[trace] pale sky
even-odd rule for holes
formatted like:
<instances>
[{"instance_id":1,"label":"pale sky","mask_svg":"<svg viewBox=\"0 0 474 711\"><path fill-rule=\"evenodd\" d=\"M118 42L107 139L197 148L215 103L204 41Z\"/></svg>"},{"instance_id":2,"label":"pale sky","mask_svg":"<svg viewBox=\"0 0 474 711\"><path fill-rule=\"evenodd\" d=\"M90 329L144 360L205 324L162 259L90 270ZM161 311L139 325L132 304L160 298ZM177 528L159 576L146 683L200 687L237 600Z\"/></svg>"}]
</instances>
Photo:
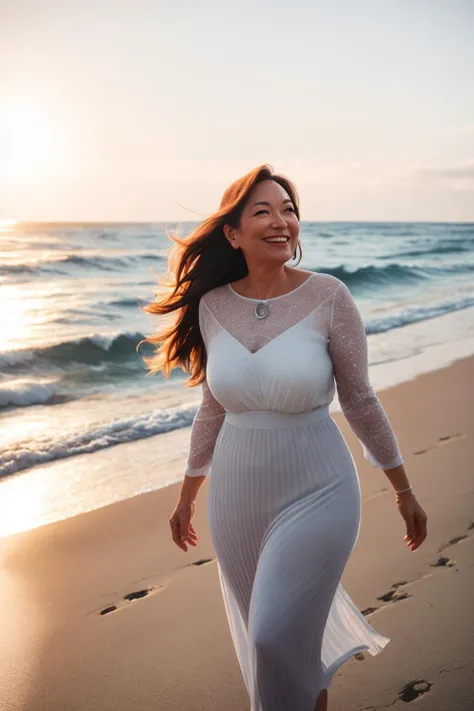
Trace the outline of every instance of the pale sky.
<instances>
[{"instance_id":1,"label":"pale sky","mask_svg":"<svg viewBox=\"0 0 474 711\"><path fill-rule=\"evenodd\" d=\"M474 2L470 0L273 0L0 0L0 217L32 221L154 221L197 220L216 210L227 184L257 165L268 162L298 185L303 220L379 220L474 221Z\"/></svg>"}]
</instances>

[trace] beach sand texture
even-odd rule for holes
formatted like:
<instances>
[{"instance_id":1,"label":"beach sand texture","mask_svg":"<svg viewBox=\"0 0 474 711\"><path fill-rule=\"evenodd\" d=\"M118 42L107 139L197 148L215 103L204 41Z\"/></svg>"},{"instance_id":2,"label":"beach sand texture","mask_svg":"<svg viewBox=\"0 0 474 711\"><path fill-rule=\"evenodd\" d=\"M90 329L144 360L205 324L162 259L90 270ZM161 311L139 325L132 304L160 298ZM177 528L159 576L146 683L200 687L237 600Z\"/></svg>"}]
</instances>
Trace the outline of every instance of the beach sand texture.
<instances>
[{"instance_id":1,"label":"beach sand texture","mask_svg":"<svg viewBox=\"0 0 474 711\"><path fill-rule=\"evenodd\" d=\"M180 483L1 540L0 605L2 616L0 643L0 710L5 711L178 711L249 711L249 704L230 636L221 596L214 553L206 523L207 481L199 493L194 524L201 541L185 554L171 542L168 521L180 488ZM363 498L362 521L359 538L342 578L345 589L376 629L392 640L378 656L345 662L336 674L329 693L330 711L375 711L408 708L451 711L474 711L474 476L473 436L474 360L473 356L378 393L399 440L410 482L428 516L428 538L414 554L403 543L405 531L388 478L363 459L361 447L340 413L333 414L350 447L358 468ZM138 468L153 465L154 438L93 453L111 467L125 460ZM185 468L184 458L172 465Z\"/></svg>"}]
</instances>

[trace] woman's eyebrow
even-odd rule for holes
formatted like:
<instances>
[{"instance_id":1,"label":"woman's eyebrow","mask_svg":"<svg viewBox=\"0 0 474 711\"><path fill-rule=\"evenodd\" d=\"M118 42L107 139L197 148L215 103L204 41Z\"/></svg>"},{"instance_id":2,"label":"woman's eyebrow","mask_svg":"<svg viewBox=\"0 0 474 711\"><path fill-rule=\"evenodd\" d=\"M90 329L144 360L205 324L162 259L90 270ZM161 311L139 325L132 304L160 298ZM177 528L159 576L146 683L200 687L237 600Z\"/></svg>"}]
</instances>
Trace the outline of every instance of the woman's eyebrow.
<instances>
[{"instance_id":1,"label":"woman's eyebrow","mask_svg":"<svg viewBox=\"0 0 474 711\"><path fill-rule=\"evenodd\" d=\"M256 202L253 206L254 207L258 205L263 205L270 206L270 203L265 201L258 201L260 202ZM283 203L281 204L290 203L292 204L292 200L288 199L286 199L281 202Z\"/></svg>"}]
</instances>

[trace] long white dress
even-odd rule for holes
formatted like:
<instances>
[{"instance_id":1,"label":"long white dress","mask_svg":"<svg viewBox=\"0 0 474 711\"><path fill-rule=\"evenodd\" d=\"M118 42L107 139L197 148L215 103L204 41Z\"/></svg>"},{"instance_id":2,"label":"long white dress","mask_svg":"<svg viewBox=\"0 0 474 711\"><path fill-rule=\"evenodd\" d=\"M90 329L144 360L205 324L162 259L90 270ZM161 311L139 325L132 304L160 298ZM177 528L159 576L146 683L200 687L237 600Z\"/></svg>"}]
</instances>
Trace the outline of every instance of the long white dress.
<instances>
[{"instance_id":1,"label":"long white dress","mask_svg":"<svg viewBox=\"0 0 474 711\"><path fill-rule=\"evenodd\" d=\"M365 456L374 466L390 470L403 462L396 437L368 376L366 333L356 303L344 283L331 275L314 272L293 291L269 300L270 314L259 321L253 311L258 300L242 296L228 284L212 289L201 298L199 306L200 327L207 353L206 378L202 385L202 402L193 422L186 474L192 476L211 474L208 491L208 516L229 627L253 711L313 711L321 689L328 688L335 670L356 652L366 650L375 656L390 641L369 624L340 584L341 576L359 534L361 507L359 479L354 460L338 426L328 412L336 387L342 411L363 447Z\"/></svg>"}]
</instances>

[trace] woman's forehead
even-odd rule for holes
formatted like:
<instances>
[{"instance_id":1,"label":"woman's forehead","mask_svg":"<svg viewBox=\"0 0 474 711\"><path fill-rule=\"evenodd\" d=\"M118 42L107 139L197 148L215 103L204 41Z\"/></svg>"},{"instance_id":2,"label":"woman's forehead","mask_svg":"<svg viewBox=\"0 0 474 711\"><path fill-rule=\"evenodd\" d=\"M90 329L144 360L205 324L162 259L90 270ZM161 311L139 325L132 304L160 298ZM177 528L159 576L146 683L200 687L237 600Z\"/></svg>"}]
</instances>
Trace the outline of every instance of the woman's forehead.
<instances>
[{"instance_id":1,"label":"woman's forehead","mask_svg":"<svg viewBox=\"0 0 474 711\"><path fill-rule=\"evenodd\" d=\"M262 200L278 203L290 199L290 197L284 188L278 183L272 180L266 180L254 186L250 194L248 204L250 208L255 202Z\"/></svg>"}]
</instances>

